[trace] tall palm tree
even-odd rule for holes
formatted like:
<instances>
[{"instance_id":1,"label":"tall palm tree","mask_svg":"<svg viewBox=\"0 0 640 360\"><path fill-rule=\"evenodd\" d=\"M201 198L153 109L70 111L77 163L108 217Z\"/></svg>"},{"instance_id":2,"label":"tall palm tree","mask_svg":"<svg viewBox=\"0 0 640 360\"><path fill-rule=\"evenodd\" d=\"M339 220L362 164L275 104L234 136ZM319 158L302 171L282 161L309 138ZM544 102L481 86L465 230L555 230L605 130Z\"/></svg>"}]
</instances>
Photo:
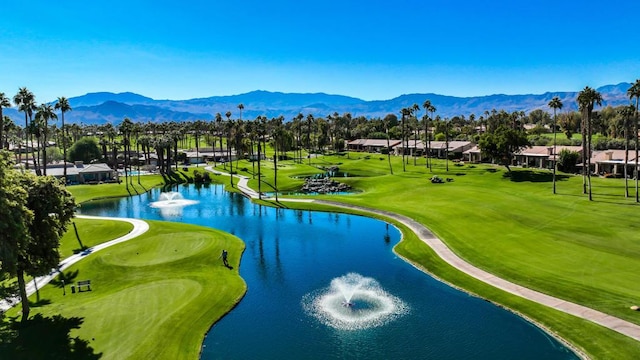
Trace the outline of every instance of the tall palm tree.
<instances>
[{"instance_id":1,"label":"tall palm tree","mask_svg":"<svg viewBox=\"0 0 640 360\"><path fill-rule=\"evenodd\" d=\"M10 99L5 96L5 93L1 92L0 93L0 150L5 148L5 144L3 140L4 118L2 109L7 108L11 106Z\"/></svg>"},{"instance_id":2,"label":"tall palm tree","mask_svg":"<svg viewBox=\"0 0 640 360\"><path fill-rule=\"evenodd\" d=\"M394 117L396 116L390 114L385 117L383 121L385 129L387 145L387 154L388 162L390 170L390 174L393 175L393 170L391 160L391 152L390 141L389 132L390 122L392 118L392 116Z\"/></svg>"},{"instance_id":3,"label":"tall palm tree","mask_svg":"<svg viewBox=\"0 0 640 360\"><path fill-rule=\"evenodd\" d=\"M29 136L29 120L35 110L35 97L33 93L25 87L20 87L18 92L13 98L13 102L18 108L18 110L24 112L25 118L24 137L25 135L25 146L27 150L29 147L28 143L29 141L28 134ZM22 155L20 151L19 156L19 161L22 162ZM27 169L28 167L28 161L27 163Z\"/></svg>"},{"instance_id":4,"label":"tall palm tree","mask_svg":"<svg viewBox=\"0 0 640 360\"><path fill-rule=\"evenodd\" d=\"M66 152L66 137L67 139L65 124L65 118L64 116L66 111L71 111L72 109L66 97L58 97L57 102L54 108L61 111L61 119L62 141L63 154L64 170L63 170L65 182L66 184L67 170L66 163L67 159Z\"/></svg>"},{"instance_id":5,"label":"tall palm tree","mask_svg":"<svg viewBox=\"0 0 640 360\"><path fill-rule=\"evenodd\" d=\"M433 117L433 113L437 110L432 104L430 100L426 100L423 104L423 109L431 115L425 119L425 129L426 149L427 155L426 159L426 163L428 167L432 170L432 166L430 156L430 142L429 125L429 121L432 121Z\"/></svg>"},{"instance_id":6,"label":"tall palm tree","mask_svg":"<svg viewBox=\"0 0 640 360\"><path fill-rule=\"evenodd\" d=\"M242 118L242 112L245 107L244 106L241 102L237 107L238 108L240 113L239 115L239 119L241 122Z\"/></svg>"},{"instance_id":7,"label":"tall palm tree","mask_svg":"<svg viewBox=\"0 0 640 360\"><path fill-rule=\"evenodd\" d=\"M600 106L603 100L602 95L594 89L587 86L578 94L577 101L580 109L583 113L583 119L584 127L583 132L587 137L583 136L583 174L586 173L588 189L589 200L592 201L592 195L590 169L591 149L592 127L592 115L594 106L596 105ZM585 190L583 185L583 192Z\"/></svg>"},{"instance_id":8,"label":"tall palm tree","mask_svg":"<svg viewBox=\"0 0 640 360\"><path fill-rule=\"evenodd\" d=\"M638 123L640 119L638 117L639 113L638 112L638 104L640 96L640 79L637 79L626 92L632 101L635 96L635 111L634 126L635 148L635 166L634 170L635 174L635 201L640 202L638 179L640 176L638 169L639 143L638 145L640 139L638 135Z\"/></svg>"},{"instance_id":9,"label":"tall palm tree","mask_svg":"<svg viewBox=\"0 0 640 360\"><path fill-rule=\"evenodd\" d=\"M411 110L408 108L404 108L402 109L401 110L401 142L402 154L403 172L406 172L405 157L405 151L406 147L405 140L405 133L406 135L405 126L406 120L411 114Z\"/></svg>"},{"instance_id":10,"label":"tall palm tree","mask_svg":"<svg viewBox=\"0 0 640 360\"><path fill-rule=\"evenodd\" d=\"M216 130L218 134L219 138L220 150L222 153L223 149L222 135L223 133L222 120L222 116L218 111L215 116ZM213 147L214 153L215 151L215 138ZM216 165L215 161L214 163L214 167Z\"/></svg>"},{"instance_id":11,"label":"tall palm tree","mask_svg":"<svg viewBox=\"0 0 640 360\"><path fill-rule=\"evenodd\" d=\"M42 143L43 175L47 175L46 171L47 167L47 156L46 152L47 148L48 122L49 120L58 119L53 106L49 104L42 104L37 108L36 117L36 121L37 125L40 129L43 138Z\"/></svg>"},{"instance_id":12,"label":"tall palm tree","mask_svg":"<svg viewBox=\"0 0 640 360\"><path fill-rule=\"evenodd\" d=\"M553 145L553 194L556 194L556 174L557 162L556 141L556 137L557 131L556 127L557 119L557 110L562 109L563 104L559 97L555 96L548 104L549 107L553 109L554 114L553 131L554 136Z\"/></svg>"},{"instance_id":13,"label":"tall palm tree","mask_svg":"<svg viewBox=\"0 0 640 360\"><path fill-rule=\"evenodd\" d=\"M312 124L314 120L314 118L312 114L308 114L306 118L307 122L307 138L308 160L308 164L311 165L311 151L312 153L311 144L311 140Z\"/></svg>"},{"instance_id":14,"label":"tall palm tree","mask_svg":"<svg viewBox=\"0 0 640 360\"><path fill-rule=\"evenodd\" d=\"M635 108L633 104L629 104L631 105L625 106L618 110L619 115L622 119L622 124L624 137L625 147L624 175L625 181L625 197L629 198L628 179L628 159L629 155L628 153L629 149L630 127L630 119L634 116Z\"/></svg>"}]
</instances>

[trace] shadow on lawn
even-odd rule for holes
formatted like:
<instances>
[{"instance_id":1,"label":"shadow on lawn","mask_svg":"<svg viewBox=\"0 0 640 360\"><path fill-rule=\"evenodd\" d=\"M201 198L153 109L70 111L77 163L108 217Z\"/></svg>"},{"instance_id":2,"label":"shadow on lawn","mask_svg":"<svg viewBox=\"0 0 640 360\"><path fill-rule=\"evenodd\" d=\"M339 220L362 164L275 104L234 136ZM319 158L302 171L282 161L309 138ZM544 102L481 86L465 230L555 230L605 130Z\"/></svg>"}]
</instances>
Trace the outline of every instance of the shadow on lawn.
<instances>
[{"instance_id":1,"label":"shadow on lawn","mask_svg":"<svg viewBox=\"0 0 640 360\"><path fill-rule=\"evenodd\" d=\"M534 171L530 170L522 170L520 171L513 171L503 174L503 178L507 178L514 182L553 182L553 174L551 173ZM568 175L556 174L556 181L560 181L568 179L569 177Z\"/></svg>"},{"instance_id":2,"label":"shadow on lawn","mask_svg":"<svg viewBox=\"0 0 640 360\"><path fill-rule=\"evenodd\" d=\"M57 359L90 360L102 358L102 353L96 354L88 341L77 337L73 338L69 335L72 329L79 329L84 319L77 317L66 318L60 315L55 315L51 317L45 317L41 314L37 314L25 321L18 321L14 318L3 320L0 324L0 357L4 359L24 360L29 359Z\"/></svg>"}]
</instances>

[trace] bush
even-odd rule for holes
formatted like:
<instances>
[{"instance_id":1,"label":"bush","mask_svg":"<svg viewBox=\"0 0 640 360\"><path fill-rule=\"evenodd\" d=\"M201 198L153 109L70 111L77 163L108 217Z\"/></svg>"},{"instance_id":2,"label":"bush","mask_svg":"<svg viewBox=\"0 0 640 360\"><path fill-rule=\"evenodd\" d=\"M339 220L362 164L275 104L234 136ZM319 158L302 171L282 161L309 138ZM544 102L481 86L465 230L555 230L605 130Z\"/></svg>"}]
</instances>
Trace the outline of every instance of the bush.
<instances>
[{"instance_id":1,"label":"bush","mask_svg":"<svg viewBox=\"0 0 640 360\"><path fill-rule=\"evenodd\" d=\"M574 151L570 151L566 149L560 151L558 158L558 168L560 171L574 173L576 170L576 165L579 157L578 153Z\"/></svg>"}]
</instances>

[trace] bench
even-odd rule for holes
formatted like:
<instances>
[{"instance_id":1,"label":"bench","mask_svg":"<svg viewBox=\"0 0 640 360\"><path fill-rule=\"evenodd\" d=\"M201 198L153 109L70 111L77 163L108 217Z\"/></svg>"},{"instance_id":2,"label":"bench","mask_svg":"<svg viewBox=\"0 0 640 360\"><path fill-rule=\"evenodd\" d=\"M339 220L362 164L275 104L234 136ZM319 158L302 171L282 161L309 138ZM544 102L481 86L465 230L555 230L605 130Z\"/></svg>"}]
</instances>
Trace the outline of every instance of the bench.
<instances>
[{"instance_id":1,"label":"bench","mask_svg":"<svg viewBox=\"0 0 640 360\"><path fill-rule=\"evenodd\" d=\"M81 280L83 281L78 281L76 284L78 292L81 292L83 287L86 287L88 291L91 291L91 286L90 288L91 282L90 280ZM74 289L72 286L72 293Z\"/></svg>"}]
</instances>

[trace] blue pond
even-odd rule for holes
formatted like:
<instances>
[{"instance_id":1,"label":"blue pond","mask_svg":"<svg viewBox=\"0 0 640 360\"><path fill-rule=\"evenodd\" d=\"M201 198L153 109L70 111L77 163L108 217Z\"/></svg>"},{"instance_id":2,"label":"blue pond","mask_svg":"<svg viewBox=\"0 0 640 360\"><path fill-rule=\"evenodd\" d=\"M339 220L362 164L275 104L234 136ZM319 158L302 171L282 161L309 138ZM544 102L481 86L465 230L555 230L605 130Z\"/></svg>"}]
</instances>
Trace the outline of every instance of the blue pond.
<instances>
[{"instance_id":1,"label":"blue pond","mask_svg":"<svg viewBox=\"0 0 640 360\"><path fill-rule=\"evenodd\" d=\"M400 231L384 222L360 216L270 208L253 204L242 196L225 192L221 186L213 185L206 187L182 186L177 190L185 199L198 200L196 204L170 211L149 206L161 196L157 190L137 197L83 204L80 213L88 215L130 217L184 222L213 227L237 235L247 244L241 262L240 273L248 285L247 294L236 308L212 327L203 344L201 359L343 359L575 359L579 358L551 336L521 318L488 302L452 288L419 271L395 255L391 250L400 238ZM308 309L312 300L327 292L332 281L352 273L375 280L376 285L386 295L402 302L402 312L382 322L355 330L332 326Z\"/></svg>"}]
</instances>

